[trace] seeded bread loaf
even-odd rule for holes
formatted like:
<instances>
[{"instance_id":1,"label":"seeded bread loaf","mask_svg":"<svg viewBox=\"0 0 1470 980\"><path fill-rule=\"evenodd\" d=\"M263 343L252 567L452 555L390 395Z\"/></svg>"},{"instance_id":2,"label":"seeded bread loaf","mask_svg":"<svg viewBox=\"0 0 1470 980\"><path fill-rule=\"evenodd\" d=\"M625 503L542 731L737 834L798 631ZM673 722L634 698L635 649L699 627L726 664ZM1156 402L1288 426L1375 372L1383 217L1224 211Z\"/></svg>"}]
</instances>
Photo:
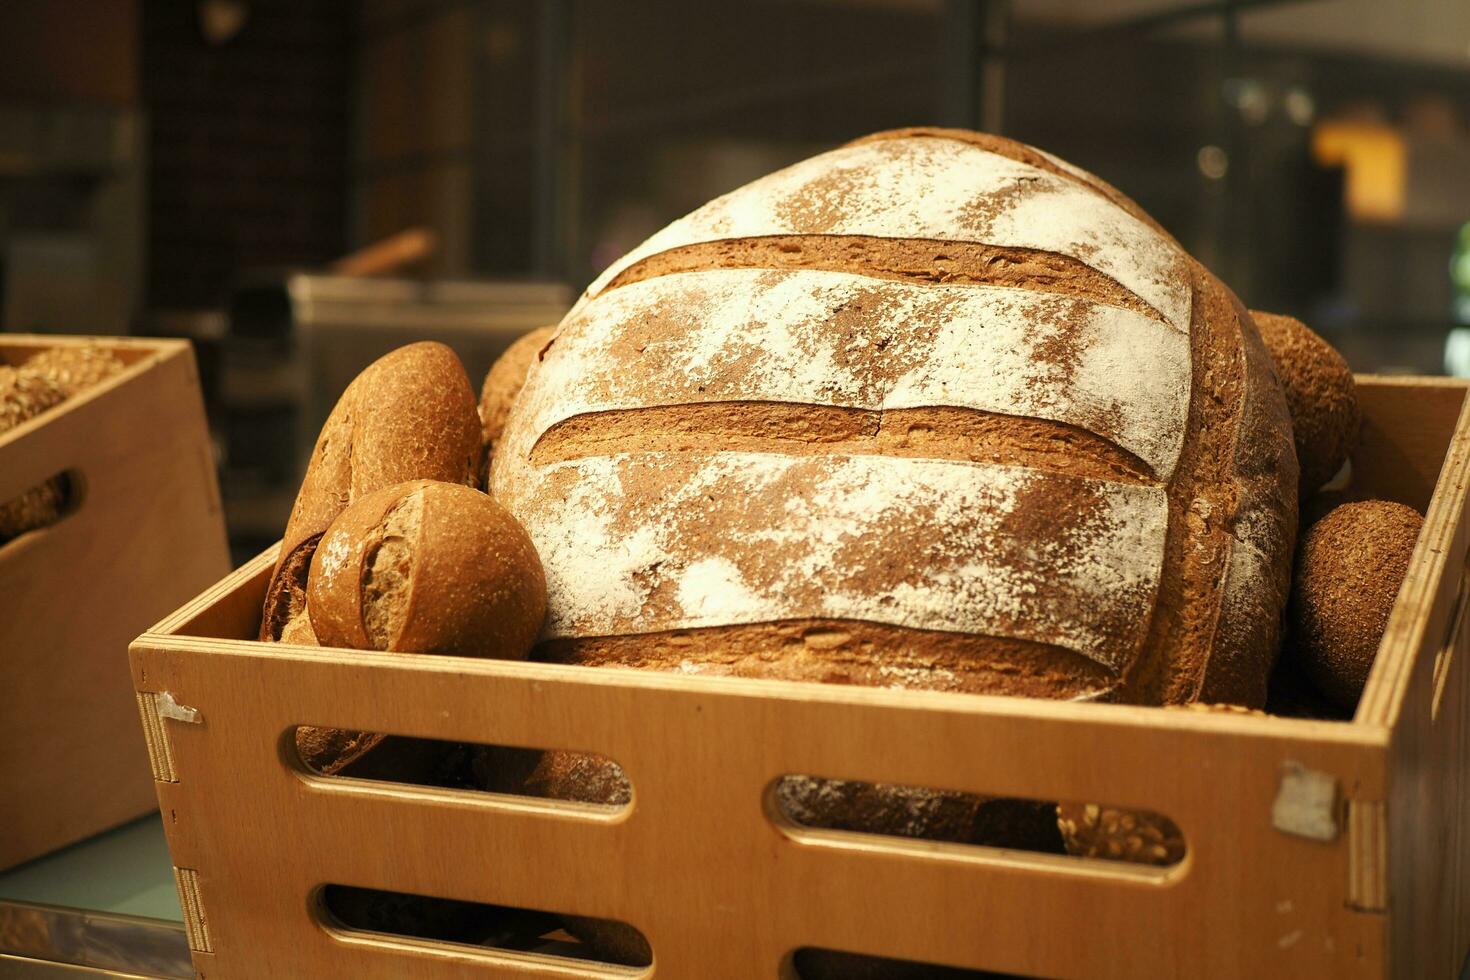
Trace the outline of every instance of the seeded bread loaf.
<instances>
[{"instance_id":1,"label":"seeded bread loaf","mask_svg":"<svg viewBox=\"0 0 1470 980\"><path fill-rule=\"evenodd\" d=\"M522 659L528 654L544 619L546 590L541 565L523 528L489 496L470 487L431 481L413 481L370 493L349 506L328 529L312 560L307 606L315 635L325 646Z\"/></svg>"},{"instance_id":2,"label":"seeded bread loaf","mask_svg":"<svg viewBox=\"0 0 1470 980\"><path fill-rule=\"evenodd\" d=\"M265 600L260 635L261 640L280 640L289 622L306 614L306 587L311 560L322 533L350 503L373 491L410 480L425 479L470 485L480 471L480 434L474 394L459 358L443 344L424 342L401 347L374 362L353 380L337 403L320 433L283 537L280 553Z\"/></svg>"},{"instance_id":3,"label":"seeded bread loaf","mask_svg":"<svg viewBox=\"0 0 1470 980\"><path fill-rule=\"evenodd\" d=\"M1260 705L1276 645L1296 527L1297 466L1283 393L1252 320L1233 295L1120 193L1064 162L1012 141L961 131L903 130L870 137L754 182L674 223L607 270L586 292L531 370L492 463L492 491L526 525L548 571L549 617L541 655L578 663L1078 699L1174 704L1200 699Z\"/></svg>"}]
</instances>

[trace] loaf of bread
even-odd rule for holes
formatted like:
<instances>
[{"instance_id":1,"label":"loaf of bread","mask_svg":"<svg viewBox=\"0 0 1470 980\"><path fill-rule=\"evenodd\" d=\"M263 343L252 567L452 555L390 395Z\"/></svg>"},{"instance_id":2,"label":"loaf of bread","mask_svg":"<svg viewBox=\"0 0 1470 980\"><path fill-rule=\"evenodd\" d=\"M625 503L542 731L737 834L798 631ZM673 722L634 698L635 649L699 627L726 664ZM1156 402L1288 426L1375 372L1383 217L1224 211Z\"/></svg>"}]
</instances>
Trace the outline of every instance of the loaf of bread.
<instances>
[{"instance_id":1,"label":"loaf of bread","mask_svg":"<svg viewBox=\"0 0 1470 980\"><path fill-rule=\"evenodd\" d=\"M311 563L307 607L315 636L325 646L522 659L528 655L545 615L546 586L541 566L527 534L508 513L485 493L463 485L429 481L410 481L367 494L343 511L325 533Z\"/></svg>"},{"instance_id":2,"label":"loaf of bread","mask_svg":"<svg viewBox=\"0 0 1470 980\"><path fill-rule=\"evenodd\" d=\"M1329 343L1298 320L1282 315L1252 311L1252 316L1271 355L1274 368L1282 384L1293 426L1294 442L1300 468L1299 493L1304 500L1332 479L1347 461L1359 435L1360 412L1353 375L1345 360Z\"/></svg>"},{"instance_id":3,"label":"loaf of bread","mask_svg":"<svg viewBox=\"0 0 1470 980\"><path fill-rule=\"evenodd\" d=\"M493 458L494 448L502 433L512 405L522 388L533 362L537 360L552 338L556 326L550 325L529 332L516 340L492 365L486 376L482 387L479 409L487 461Z\"/></svg>"},{"instance_id":4,"label":"loaf of bread","mask_svg":"<svg viewBox=\"0 0 1470 980\"><path fill-rule=\"evenodd\" d=\"M306 588L311 561L321 535L350 503L371 492L410 480L423 479L471 485L480 471L481 442L474 394L459 358L443 344L424 342L401 347L374 362L353 380L337 403L320 433L287 525L264 603L260 639L279 640L290 622L306 615ZM301 636L299 624L292 633Z\"/></svg>"},{"instance_id":5,"label":"loaf of bread","mask_svg":"<svg viewBox=\"0 0 1470 980\"><path fill-rule=\"evenodd\" d=\"M1313 685L1344 711L1353 712L1364 688L1423 524L1421 514L1405 505L1379 499L1344 503L1311 526L1304 535L1298 557L1291 606L1292 641L1286 649Z\"/></svg>"},{"instance_id":6,"label":"loaf of bread","mask_svg":"<svg viewBox=\"0 0 1470 980\"><path fill-rule=\"evenodd\" d=\"M1119 192L1033 147L963 131L902 130L869 137L747 185L677 221L608 269L585 293L529 373L492 461L491 490L527 528L548 571L549 611L542 656L576 663L1062 698L1173 704L1201 699L1260 705L1275 652L1296 529L1297 467L1285 399L1253 321L1234 296Z\"/></svg>"}]
</instances>

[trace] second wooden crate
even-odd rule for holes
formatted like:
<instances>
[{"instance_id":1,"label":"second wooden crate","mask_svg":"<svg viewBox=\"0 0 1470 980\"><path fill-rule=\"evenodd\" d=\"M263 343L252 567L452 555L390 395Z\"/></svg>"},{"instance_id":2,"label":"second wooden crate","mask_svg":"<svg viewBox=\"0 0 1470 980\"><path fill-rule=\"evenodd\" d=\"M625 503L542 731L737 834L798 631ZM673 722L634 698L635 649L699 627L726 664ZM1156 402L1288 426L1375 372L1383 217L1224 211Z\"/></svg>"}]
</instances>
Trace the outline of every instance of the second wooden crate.
<instances>
[{"instance_id":1,"label":"second wooden crate","mask_svg":"<svg viewBox=\"0 0 1470 980\"><path fill-rule=\"evenodd\" d=\"M126 645L141 629L228 570L229 560L212 454L192 351L184 341L0 334L0 363L16 364L45 348L99 343L123 361L126 369L0 437L0 500L9 500L57 474L66 474L72 493L61 520L0 545L0 854L0 868L15 864L146 813L157 806L126 668Z\"/></svg>"}]
</instances>

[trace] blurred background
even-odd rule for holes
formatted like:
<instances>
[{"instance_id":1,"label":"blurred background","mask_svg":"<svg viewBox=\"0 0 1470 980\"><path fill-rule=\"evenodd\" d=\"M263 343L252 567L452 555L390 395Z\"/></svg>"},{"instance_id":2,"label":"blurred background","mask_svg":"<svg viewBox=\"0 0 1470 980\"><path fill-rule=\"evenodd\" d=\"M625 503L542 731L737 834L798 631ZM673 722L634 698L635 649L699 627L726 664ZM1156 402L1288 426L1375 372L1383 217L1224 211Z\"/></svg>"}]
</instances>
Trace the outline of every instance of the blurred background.
<instances>
[{"instance_id":1,"label":"blurred background","mask_svg":"<svg viewBox=\"0 0 1470 980\"><path fill-rule=\"evenodd\" d=\"M278 538L297 485L299 463L340 389L371 358L410 339L443 339L462 353L476 388L494 355L521 332L555 320L599 269L671 219L752 178L871 130L928 123L984 128L1036 144L1099 174L1136 199L1252 306L1298 315L1328 336L1360 371L1470 374L1470 207L1470 4L1462 0L754 0L738 4L692 4L670 0L8 0L0 9L0 331L188 336L197 342L237 559Z\"/></svg>"}]
</instances>

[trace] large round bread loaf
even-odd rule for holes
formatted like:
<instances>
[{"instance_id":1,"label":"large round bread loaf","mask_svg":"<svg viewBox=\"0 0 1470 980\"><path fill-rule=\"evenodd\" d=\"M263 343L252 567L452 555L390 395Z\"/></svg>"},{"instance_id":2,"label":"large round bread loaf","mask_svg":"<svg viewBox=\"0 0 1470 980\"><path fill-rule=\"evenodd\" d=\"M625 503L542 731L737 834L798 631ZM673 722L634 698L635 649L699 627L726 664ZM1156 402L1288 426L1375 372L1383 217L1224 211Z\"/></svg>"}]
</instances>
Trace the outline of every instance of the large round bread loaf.
<instances>
[{"instance_id":1,"label":"large round bread loaf","mask_svg":"<svg viewBox=\"0 0 1470 980\"><path fill-rule=\"evenodd\" d=\"M528 529L546 568L550 605L541 655L583 663L1135 703L1210 701L1260 705L1276 648L1296 527L1297 466L1285 401L1256 329L1238 300L1129 200L1091 175L1023 144L964 131L908 130L877 134L753 182L675 222L605 271L564 320L517 399L492 465L491 490Z\"/></svg>"}]
</instances>

